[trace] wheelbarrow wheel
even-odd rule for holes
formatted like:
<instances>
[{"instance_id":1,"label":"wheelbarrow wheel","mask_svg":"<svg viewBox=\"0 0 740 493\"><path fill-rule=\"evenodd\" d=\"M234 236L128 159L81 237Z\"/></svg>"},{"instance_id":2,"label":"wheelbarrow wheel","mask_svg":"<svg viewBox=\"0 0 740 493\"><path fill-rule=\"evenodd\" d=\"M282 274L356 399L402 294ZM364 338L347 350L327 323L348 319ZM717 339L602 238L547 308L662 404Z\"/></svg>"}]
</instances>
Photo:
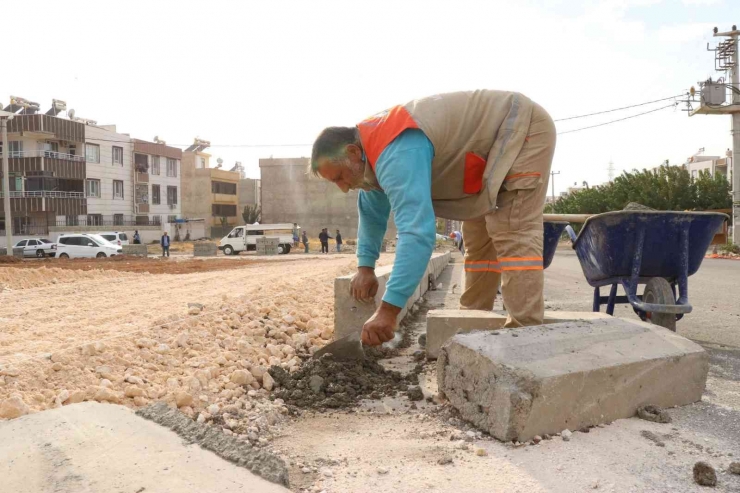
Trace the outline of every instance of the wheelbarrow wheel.
<instances>
[{"instance_id":1,"label":"wheelbarrow wheel","mask_svg":"<svg viewBox=\"0 0 740 493\"><path fill-rule=\"evenodd\" d=\"M643 302L648 303L667 305L675 305L675 298L670 283L664 278L657 277L651 279L647 282L643 296ZM675 332L676 330L676 315L669 313L648 313L647 317L653 324L661 326Z\"/></svg>"}]
</instances>

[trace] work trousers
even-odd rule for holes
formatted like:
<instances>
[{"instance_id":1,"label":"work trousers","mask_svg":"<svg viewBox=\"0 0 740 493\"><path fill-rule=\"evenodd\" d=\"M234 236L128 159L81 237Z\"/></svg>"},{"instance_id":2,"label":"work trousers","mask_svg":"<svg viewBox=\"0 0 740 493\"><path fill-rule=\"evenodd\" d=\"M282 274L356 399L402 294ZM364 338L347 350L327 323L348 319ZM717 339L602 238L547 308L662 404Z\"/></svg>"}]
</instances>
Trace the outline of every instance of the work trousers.
<instances>
[{"instance_id":1,"label":"work trousers","mask_svg":"<svg viewBox=\"0 0 740 493\"><path fill-rule=\"evenodd\" d=\"M328 242L321 242L321 253L328 253L329 251L329 249Z\"/></svg>"},{"instance_id":2,"label":"work trousers","mask_svg":"<svg viewBox=\"0 0 740 493\"><path fill-rule=\"evenodd\" d=\"M169 245L165 246L162 246L162 254L163 258L165 256L169 257L170 256L169 251Z\"/></svg>"},{"instance_id":3,"label":"work trousers","mask_svg":"<svg viewBox=\"0 0 740 493\"><path fill-rule=\"evenodd\" d=\"M309 244L306 242L303 243L304 247L304 253L309 253Z\"/></svg>"},{"instance_id":4,"label":"work trousers","mask_svg":"<svg viewBox=\"0 0 740 493\"><path fill-rule=\"evenodd\" d=\"M516 327L542 324L544 315L543 228L543 212L550 170L555 149L556 133L552 119L542 107L535 105L527 137L520 153L513 164L498 194L496 210L476 219L463 222L462 231L465 242L465 260L464 287L460 302L462 309L492 310L500 280L503 300L508 315L505 327Z\"/></svg>"}]
</instances>

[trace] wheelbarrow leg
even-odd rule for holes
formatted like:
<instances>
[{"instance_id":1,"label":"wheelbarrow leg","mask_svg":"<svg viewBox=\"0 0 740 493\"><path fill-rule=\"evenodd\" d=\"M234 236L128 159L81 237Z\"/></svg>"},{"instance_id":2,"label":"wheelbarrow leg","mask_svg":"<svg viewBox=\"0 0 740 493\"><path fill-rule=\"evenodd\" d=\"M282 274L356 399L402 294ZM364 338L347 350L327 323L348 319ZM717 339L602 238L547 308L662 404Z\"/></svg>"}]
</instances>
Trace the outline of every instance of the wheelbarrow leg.
<instances>
[{"instance_id":1,"label":"wheelbarrow leg","mask_svg":"<svg viewBox=\"0 0 740 493\"><path fill-rule=\"evenodd\" d=\"M607 306L606 313L611 316L613 316L616 298L618 285L617 283L613 283L611 287Z\"/></svg>"},{"instance_id":2,"label":"wheelbarrow leg","mask_svg":"<svg viewBox=\"0 0 740 493\"><path fill-rule=\"evenodd\" d=\"M595 312L599 312L600 310L600 288L595 286L594 291L593 302L593 306L592 311Z\"/></svg>"}]
</instances>

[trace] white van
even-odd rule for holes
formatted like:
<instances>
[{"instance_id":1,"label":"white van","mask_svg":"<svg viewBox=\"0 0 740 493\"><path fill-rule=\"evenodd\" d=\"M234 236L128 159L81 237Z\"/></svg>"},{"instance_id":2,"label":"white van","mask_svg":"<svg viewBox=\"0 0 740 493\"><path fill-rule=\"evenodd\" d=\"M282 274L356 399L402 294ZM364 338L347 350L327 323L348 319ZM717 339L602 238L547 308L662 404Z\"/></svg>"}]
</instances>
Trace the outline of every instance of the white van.
<instances>
[{"instance_id":1,"label":"white van","mask_svg":"<svg viewBox=\"0 0 740 493\"><path fill-rule=\"evenodd\" d=\"M101 232L99 233L95 233L101 236L108 241L119 246L129 245L129 241L126 233L122 232Z\"/></svg>"},{"instance_id":2,"label":"white van","mask_svg":"<svg viewBox=\"0 0 740 493\"><path fill-rule=\"evenodd\" d=\"M102 258L110 256L114 256L122 253L122 247L109 242L102 237L96 234L62 234L57 241L57 258Z\"/></svg>"},{"instance_id":3,"label":"white van","mask_svg":"<svg viewBox=\"0 0 740 493\"><path fill-rule=\"evenodd\" d=\"M240 226L234 228L228 235L221 239L218 248L223 251L225 255L237 255L242 251L251 251L256 250L256 239L262 237L278 237L279 241L278 254L289 254L292 245L293 239L292 233L293 225L289 223L283 223L281 224L260 224Z\"/></svg>"}]
</instances>

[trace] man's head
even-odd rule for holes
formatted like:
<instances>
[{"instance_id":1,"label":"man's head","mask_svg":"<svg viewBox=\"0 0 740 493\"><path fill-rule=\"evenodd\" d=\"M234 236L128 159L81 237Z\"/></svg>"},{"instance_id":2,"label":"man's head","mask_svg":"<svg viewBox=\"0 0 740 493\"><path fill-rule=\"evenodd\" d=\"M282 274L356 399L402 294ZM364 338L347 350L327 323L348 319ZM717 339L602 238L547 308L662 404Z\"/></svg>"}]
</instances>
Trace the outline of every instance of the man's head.
<instances>
[{"instance_id":1,"label":"man's head","mask_svg":"<svg viewBox=\"0 0 740 493\"><path fill-rule=\"evenodd\" d=\"M310 168L311 173L334 183L346 194L349 190L365 188L364 179L365 163L364 154L357 129L353 127L328 127L321 132L313 146Z\"/></svg>"},{"instance_id":2,"label":"man's head","mask_svg":"<svg viewBox=\"0 0 740 493\"><path fill-rule=\"evenodd\" d=\"M340 232L340 230L337 229L336 232L338 235Z\"/></svg>"}]
</instances>

